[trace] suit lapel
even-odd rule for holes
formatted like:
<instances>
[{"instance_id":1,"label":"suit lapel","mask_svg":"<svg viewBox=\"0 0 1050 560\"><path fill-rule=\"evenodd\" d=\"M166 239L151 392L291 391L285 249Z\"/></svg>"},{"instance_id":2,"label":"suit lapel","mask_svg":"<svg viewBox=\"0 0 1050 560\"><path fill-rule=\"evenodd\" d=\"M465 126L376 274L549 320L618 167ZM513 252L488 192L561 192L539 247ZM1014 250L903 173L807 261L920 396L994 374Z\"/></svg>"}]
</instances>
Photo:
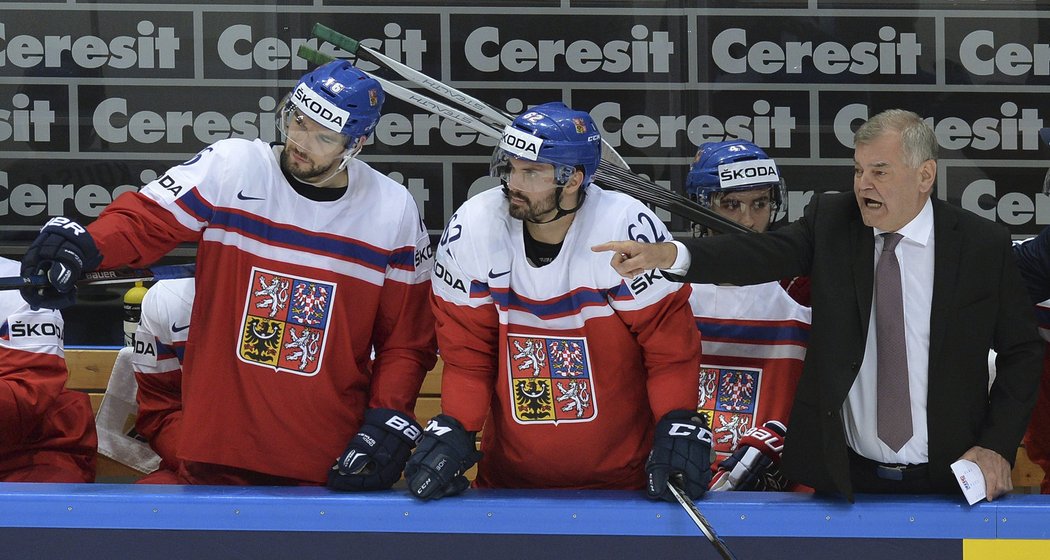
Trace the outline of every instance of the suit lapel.
<instances>
[{"instance_id":1,"label":"suit lapel","mask_svg":"<svg viewBox=\"0 0 1050 560\"><path fill-rule=\"evenodd\" d=\"M955 299L954 287L958 269L962 242L961 233L956 229L957 217L948 207L937 200L933 200L934 218L934 274L930 326L929 371L932 386L933 378L938 370L936 366L942 351L947 322L950 318L951 302Z\"/></svg>"},{"instance_id":2,"label":"suit lapel","mask_svg":"<svg viewBox=\"0 0 1050 560\"><path fill-rule=\"evenodd\" d=\"M857 315L861 323L861 332L866 333L869 322L872 302L874 275L874 238L871 228L864 225L858 213L855 220L851 220L851 246L853 282L856 290Z\"/></svg>"}]
</instances>

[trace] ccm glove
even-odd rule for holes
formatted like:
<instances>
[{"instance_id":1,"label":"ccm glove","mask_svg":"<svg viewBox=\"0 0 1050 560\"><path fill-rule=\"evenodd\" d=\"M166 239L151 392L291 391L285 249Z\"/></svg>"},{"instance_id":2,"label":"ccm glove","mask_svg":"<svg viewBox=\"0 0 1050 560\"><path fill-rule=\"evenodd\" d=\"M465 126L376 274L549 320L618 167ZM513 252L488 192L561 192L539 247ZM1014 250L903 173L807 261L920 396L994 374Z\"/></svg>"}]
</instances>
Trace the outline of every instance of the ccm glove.
<instances>
[{"instance_id":1,"label":"ccm glove","mask_svg":"<svg viewBox=\"0 0 1050 560\"><path fill-rule=\"evenodd\" d=\"M405 475L410 491L415 497L425 500L436 499L461 493L470 485L464 474L483 456L475 447L475 434L466 431L459 421L450 416L442 414L435 417L428 423L421 443L406 465Z\"/></svg>"},{"instance_id":2,"label":"ccm glove","mask_svg":"<svg viewBox=\"0 0 1050 560\"><path fill-rule=\"evenodd\" d=\"M712 475L710 467L711 460L712 438L705 416L694 411L676 410L666 414L656 425L653 446L645 467L648 477L647 494L649 498L677 502L667 485L670 478L680 476L684 492L692 499L699 499L705 493Z\"/></svg>"},{"instance_id":3,"label":"ccm glove","mask_svg":"<svg viewBox=\"0 0 1050 560\"><path fill-rule=\"evenodd\" d=\"M735 452L719 464L710 486L711 491L725 491L740 490L744 491L783 490L787 487L787 481L780 472L780 464L786 428L782 423L772 420L767 422L761 427L753 427L742 437Z\"/></svg>"},{"instance_id":4,"label":"ccm glove","mask_svg":"<svg viewBox=\"0 0 1050 560\"><path fill-rule=\"evenodd\" d=\"M359 431L328 473L327 486L336 490L353 491L386 490L398 481L411 452L422 436L422 428L413 419L402 413L392 409L378 408L366 410L365 420Z\"/></svg>"},{"instance_id":5,"label":"ccm glove","mask_svg":"<svg viewBox=\"0 0 1050 560\"><path fill-rule=\"evenodd\" d=\"M91 271L98 267L103 259L91 236L83 226L65 217L54 217L46 223L21 260L21 276L45 275L50 284L47 288L21 288L22 297L35 309L40 308L61 309L73 305L76 300L76 281L80 279L83 272Z\"/></svg>"}]
</instances>

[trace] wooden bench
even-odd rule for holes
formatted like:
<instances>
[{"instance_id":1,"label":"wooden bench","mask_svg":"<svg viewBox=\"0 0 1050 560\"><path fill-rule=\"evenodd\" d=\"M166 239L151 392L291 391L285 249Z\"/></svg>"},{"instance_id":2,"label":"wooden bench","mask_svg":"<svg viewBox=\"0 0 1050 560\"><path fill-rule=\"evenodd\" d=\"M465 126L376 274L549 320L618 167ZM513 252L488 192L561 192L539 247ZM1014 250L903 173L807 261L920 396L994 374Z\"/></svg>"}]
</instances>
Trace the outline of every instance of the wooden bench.
<instances>
[{"instance_id":1,"label":"wooden bench","mask_svg":"<svg viewBox=\"0 0 1050 560\"><path fill-rule=\"evenodd\" d=\"M67 388L85 392L89 395L93 410L97 412L104 395L117 353L116 349L66 349L66 361L70 373ZM416 418L424 427L428 420L440 413L440 394L442 363L439 358L437 365L425 377L415 409ZM97 459L97 471L96 482L134 482L144 474L100 454ZM474 470L467 474L472 478Z\"/></svg>"},{"instance_id":2,"label":"wooden bench","mask_svg":"<svg viewBox=\"0 0 1050 560\"><path fill-rule=\"evenodd\" d=\"M87 392L90 396L93 409L97 411L103 397L117 352L116 350L68 349L65 354L70 373L68 388ZM442 363L439 358L438 365L425 377L415 411L418 421L424 426L429 419L440 413L440 396ZM1012 477L1016 493L1038 493L1040 484L1044 474L1041 468L1030 460L1022 446L1017 451ZM99 455L97 481L102 482L131 482L142 476L142 474L106 457ZM474 473L473 468L468 474L471 479Z\"/></svg>"}]
</instances>

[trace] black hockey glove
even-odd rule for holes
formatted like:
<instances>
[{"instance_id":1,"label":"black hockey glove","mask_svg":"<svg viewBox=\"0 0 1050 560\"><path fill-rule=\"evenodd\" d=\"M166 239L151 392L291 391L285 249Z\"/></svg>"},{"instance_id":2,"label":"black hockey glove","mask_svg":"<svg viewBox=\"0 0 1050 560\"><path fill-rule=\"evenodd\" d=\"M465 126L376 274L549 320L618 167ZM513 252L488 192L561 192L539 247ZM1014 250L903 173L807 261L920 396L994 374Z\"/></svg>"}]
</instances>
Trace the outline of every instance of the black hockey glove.
<instances>
[{"instance_id":1,"label":"black hockey glove","mask_svg":"<svg viewBox=\"0 0 1050 560\"><path fill-rule=\"evenodd\" d=\"M779 468L786 428L782 423L772 420L767 422L761 427L753 427L741 438L736 449L732 455L721 462L710 485L711 491L727 491L738 490L747 491L782 490L786 489L787 481L780 472Z\"/></svg>"},{"instance_id":2,"label":"black hockey glove","mask_svg":"<svg viewBox=\"0 0 1050 560\"><path fill-rule=\"evenodd\" d=\"M39 308L60 309L73 305L76 301L76 281L81 278L82 273L94 270L101 263L102 258L91 236L83 226L65 217L54 217L46 223L23 257L21 267L21 276L38 275L45 275L50 283L48 288L21 288L22 298L35 309Z\"/></svg>"},{"instance_id":3,"label":"black hockey glove","mask_svg":"<svg viewBox=\"0 0 1050 560\"><path fill-rule=\"evenodd\" d=\"M672 502L677 501L667 486L669 478L681 474L684 492L693 500L701 498L706 490L712 475L710 468L712 441L712 436L704 416L694 411L676 410L667 413L656 425L653 446L646 465L648 477L647 496L653 499L661 499Z\"/></svg>"},{"instance_id":4,"label":"black hockey glove","mask_svg":"<svg viewBox=\"0 0 1050 560\"><path fill-rule=\"evenodd\" d=\"M459 494L469 487L469 482L463 474L482 458L482 453L476 450L474 433L467 432L456 418L443 414L435 417L428 423L420 445L409 460L405 470L405 476L411 493L417 498L428 500Z\"/></svg>"},{"instance_id":5,"label":"black hockey glove","mask_svg":"<svg viewBox=\"0 0 1050 560\"><path fill-rule=\"evenodd\" d=\"M390 409L379 408L366 410L364 423L329 472L327 486L336 490L353 491L386 490L399 480L406 462L422 435L422 428L413 420L403 413Z\"/></svg>"}]
</instances>

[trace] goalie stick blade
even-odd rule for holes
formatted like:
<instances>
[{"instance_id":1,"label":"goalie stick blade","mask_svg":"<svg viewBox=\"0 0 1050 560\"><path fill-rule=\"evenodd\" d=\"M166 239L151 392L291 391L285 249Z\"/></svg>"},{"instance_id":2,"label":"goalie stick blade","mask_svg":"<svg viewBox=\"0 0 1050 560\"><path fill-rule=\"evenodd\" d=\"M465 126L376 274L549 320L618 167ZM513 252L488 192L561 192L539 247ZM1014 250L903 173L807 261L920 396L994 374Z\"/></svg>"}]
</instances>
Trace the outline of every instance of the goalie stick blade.
<instances>
[{"instance_id":1,"label":"goalie stick blade","mask_svg":"<svg viewBox=\"0 0 1050 560\"><path fill-rule=\"evenodd\" d=\"M85 273L81 279L77 281L77 286L128 283L140 281L162 280L193 277L195 273L195 263L188 264L162 265L140 269L125 269L94 271ZM26 287L33 288L45 288L50 285L46 277L41 275L0 277L0 290L12 290Z\"/></svg>"},{"instance_id":2,"label":"goalie stick blade","mask_svg":"<svg viewBox=\"0 0 1050 560\"><path fill-rule=\"evenodd\" d=\"M686 494L682 488L678 478L672 478L668 483L668 487L678 502L685 510L691 519L715 548L723 560L737 560L736 556L729 549L722 539L718 537L713 528L694 503Z\"/></svg>"}]
</instances>

